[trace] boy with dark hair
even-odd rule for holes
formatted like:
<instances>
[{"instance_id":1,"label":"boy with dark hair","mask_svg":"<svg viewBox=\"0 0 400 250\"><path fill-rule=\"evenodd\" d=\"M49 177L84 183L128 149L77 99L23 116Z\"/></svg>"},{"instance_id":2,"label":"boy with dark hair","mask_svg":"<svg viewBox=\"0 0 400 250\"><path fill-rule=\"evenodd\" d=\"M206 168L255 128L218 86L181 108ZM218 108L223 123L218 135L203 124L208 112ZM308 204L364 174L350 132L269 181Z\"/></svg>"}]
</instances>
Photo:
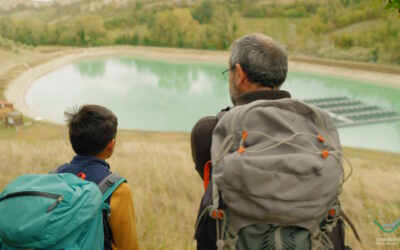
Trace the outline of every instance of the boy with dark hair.
<instances>
[{"instance_id":1,"label":"boy with dark hair","mask_svg":"<svg viewBox=\"0 0 400 250\"><path fill-rule=\"evenodd\" d=\"M98 184L109 175L111 175L110 166L105 160L109 158L114 152L118 122L114 113L105 107L98 105L85 105L71 112L65 112L66 120L69 131L69 136L72 147L76 154L72 161L61 166L57 169L57 173L72 173L88 181L94 182ZM112 212L110 216L106 214L103 215L104 239L104 250L138 250L139 248L136 229L135 216L132 196L130 186L126 183L122 183L113 193L107 202L110 206Z\"/></svg>"}]
</instances>

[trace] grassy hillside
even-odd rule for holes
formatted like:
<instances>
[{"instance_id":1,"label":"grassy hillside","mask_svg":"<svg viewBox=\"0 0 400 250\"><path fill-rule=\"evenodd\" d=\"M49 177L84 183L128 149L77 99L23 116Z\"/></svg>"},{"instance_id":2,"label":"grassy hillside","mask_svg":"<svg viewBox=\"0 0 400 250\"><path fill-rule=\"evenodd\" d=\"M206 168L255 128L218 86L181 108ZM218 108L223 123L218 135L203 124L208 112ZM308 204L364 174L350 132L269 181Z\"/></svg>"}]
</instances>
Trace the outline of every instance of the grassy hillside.
<instances>
[{"instance_id":1,"label":"grassy hillside","mask_svg":"<svg viewBox=\"0 0 400 250\"><path fill-rule=\"evenodd\" d=\"M129 184L133 187L140 242L143 249L195 249L195 244L192 240L196 215L202 193L202 184L193 166L190 150L189 135L185 133L148 133L136 131L119 131L117 138L117 148L110 161L113 170L127 177ZM400 177L400 155L364 150L346 148L345 153L354 165L354 173L350 180L345 184L341 199L343 207L356 226L364 242L363 246L359 245L355 240L351 230L347 228L347 242L355 249L377 249L375 242L377 237L400 237L400 229L391 235L382 233L374 223L374 218L383 223L392 223L397 219L400 213L400 199L398 192ZM0 129L0 172L3 173L0 183L0 190L10 181L21 174L32 173L45 173L62 163L69 161L73 155L67 137L67 130L61 126L40 123L36 123L31 127L25 129L18 135L14 129ZM394 245L385 249L397 249Z\"/></svg>"},{"instance_id":2,"label":"grassy hillside","mask_svg":"<svg viewBox=\"0 0 400 250\"><path fill-rule=\"evenodd\" d=\"M226 50L233 40L247 33L260 32L268 34L287 45L290 54L304 54L319 57L400 65L400 49L399 45L400 20L396 12L385 10L386 1L376 0L354 0L310 1L301 0L273 1L250 0L232 1L227 0L181 1L107 1L87 0L76 2L72 1L70 5L62 5L61 1L47 7L37 8L21 5L11 10L0 10L0 36L20 44L40 45L98 46L102 45L123 44L210 49Z\"/></svg>"}]
</instances>

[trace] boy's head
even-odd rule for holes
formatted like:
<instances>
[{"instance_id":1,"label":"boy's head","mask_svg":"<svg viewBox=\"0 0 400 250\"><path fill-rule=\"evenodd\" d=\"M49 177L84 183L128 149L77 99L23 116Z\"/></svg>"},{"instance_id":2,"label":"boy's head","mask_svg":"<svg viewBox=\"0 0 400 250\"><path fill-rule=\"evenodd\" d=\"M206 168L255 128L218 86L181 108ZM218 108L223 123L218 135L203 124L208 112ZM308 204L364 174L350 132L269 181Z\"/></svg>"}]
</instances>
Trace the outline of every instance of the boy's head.
<instances>
[{"instance_id":1,"label":"boy's head","mask_svg":"<svg viewBox=\"0 0 400 250\"><path fill-rule=\"evenodd\" d=\"M84 105L74 110L65 112L66 122L69 129L69 137L73 149L77 155L90 156L100 156L105 159L111 156L113 152L118 123L117 118L113 112L103 106L97 105Z\"/></svg>"}]
</instances>

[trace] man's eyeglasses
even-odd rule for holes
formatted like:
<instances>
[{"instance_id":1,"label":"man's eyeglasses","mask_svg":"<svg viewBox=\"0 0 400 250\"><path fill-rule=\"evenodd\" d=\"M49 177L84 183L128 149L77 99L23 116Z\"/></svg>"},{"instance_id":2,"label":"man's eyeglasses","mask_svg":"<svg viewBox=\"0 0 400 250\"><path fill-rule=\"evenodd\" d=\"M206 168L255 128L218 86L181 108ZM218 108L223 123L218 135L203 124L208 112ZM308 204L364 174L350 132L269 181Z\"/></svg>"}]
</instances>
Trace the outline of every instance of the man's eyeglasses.
<instances>
[{"instance_id":1,"label":"man's eyeglasses","mask_svg":"<svg viewBox=\"0 0 400 250\"><path fill-rule=\"evenodd\" d=\"M229 79L229 74L228 72L236 68L234 67L236 66L231 66L231 67L227 69L222 72L221 72L225 80L228 81Z\"/></svg>"}]
</instances>

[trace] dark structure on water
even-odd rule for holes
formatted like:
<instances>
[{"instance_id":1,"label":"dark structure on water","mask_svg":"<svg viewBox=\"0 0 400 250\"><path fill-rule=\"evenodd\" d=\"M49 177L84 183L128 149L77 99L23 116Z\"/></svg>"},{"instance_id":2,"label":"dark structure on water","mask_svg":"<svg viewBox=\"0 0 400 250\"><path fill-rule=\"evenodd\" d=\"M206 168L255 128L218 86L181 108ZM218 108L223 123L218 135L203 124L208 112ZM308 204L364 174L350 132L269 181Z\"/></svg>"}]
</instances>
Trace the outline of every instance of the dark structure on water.
<instances>
[{"instance_id":1,"label":"dark structure on water","mask_svg":"<svg viewBox=\"0 0 400 250\"><path fill-rule=\"evenodd\" d=\"M376 105L370 105L363 102L359 100L350 99L347 97L331 97L329 98L307 99L303 101L305 102L318 107L328 112L333 119L337 127L344 127L368 124L400 120L400 114L392 110L388 109L384 109Z\"/></svg>"}]
</instances>

